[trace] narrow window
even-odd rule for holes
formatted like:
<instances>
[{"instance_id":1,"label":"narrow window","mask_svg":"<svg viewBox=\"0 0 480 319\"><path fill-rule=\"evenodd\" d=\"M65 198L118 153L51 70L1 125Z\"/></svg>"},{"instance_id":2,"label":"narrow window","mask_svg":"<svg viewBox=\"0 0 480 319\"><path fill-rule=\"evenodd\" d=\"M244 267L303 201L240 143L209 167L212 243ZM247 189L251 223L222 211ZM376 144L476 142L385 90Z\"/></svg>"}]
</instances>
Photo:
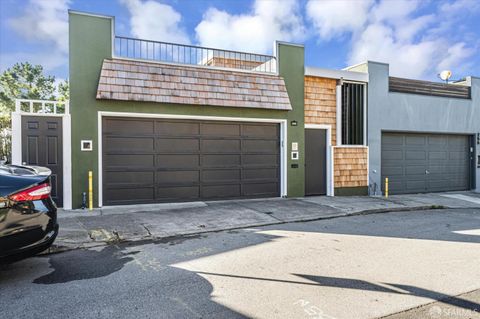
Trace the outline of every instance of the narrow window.
<instances>
[{"instance_id":1,"label":"narrow window","mask_svg":"<svg viewBox=\"0 0 480 319\"><path fill-rule=\"evenodd\" d=\"M344 82L342 86L342 96L341 100L342 112L342 145L364 145L364 103L364 84L348 83Z\"/></svg>"}]
</instances>

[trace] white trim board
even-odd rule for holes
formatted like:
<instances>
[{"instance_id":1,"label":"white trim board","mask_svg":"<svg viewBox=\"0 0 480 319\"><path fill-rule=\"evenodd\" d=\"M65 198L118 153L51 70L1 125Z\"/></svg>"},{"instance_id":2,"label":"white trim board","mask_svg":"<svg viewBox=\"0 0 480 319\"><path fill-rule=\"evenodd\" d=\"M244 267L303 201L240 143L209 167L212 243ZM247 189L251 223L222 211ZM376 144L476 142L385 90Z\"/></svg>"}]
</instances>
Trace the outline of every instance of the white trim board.
<instances>
[{"instance_id":1,"label":"white trim board","mask_svg":"<svg viewBox=\"0 0 480 319\"><path fill-rule=\"evenodd\" d=\"M234 117L208 116L181 115L173 114L136 113L128 112L118 112L98 111L98 186L98 206L103 208L103 174L102 151L102 117L115 117L140 118L180 119L203 120L234 122L271 123L276 123L280 124L280 172L281 176L280 185L280 197L286 197L287 195L287 136L287 120L285 119L248 118Z\"/></svg>"},{"instance_id":2,"label":"white trim board","mask_svg":"<svg viewBox=\"0 0 480 319\"><path fill-rule=\"evenodd\" d=\"M344 70L338 70L328 69L313 67L305 67L305 72L304 72L306 76L313 76L327 78L348 80L367 83L369 79L368 73Z\"/></svg>"},{"instance_id":3,"label":"white trim board","mask_svg":"<svg viewBox=\"0 0 480 319\"><path fill-rule=\"evenodd\" d=\"M71 165L71 119L70 114L42 114L18 112L12 112L12 164L18 165L22 165L22 116L57 117L62 117L62 151L63 162L62 166L63 178L63 209L68 210L72 209L72 179L71 172L72 174Z\"/></svg>"},{"instance_id":4,"label":"white trim board","mask_svg":"<svg viewBox=\"0 0 480 319\"><path fill-rule=\"evenodd\" d=\"M326 138L326 155L327 159L326 162L327 170L326 168L327 173L326 180L327 192L327 196L334 196L334 182L333 178L334 168L334 164L332 156L333 152L332 139L331 133L332 129L332 125L318 124L305 124L304 129L323 129L327 131Z\"/></svg>"}]
</instances>

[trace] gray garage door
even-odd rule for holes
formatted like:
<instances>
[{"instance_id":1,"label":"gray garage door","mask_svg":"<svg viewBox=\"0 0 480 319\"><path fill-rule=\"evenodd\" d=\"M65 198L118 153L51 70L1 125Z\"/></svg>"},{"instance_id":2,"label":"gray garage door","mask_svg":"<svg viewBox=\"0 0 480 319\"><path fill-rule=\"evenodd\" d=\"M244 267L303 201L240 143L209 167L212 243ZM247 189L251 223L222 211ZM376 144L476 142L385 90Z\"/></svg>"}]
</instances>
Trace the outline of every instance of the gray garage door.
<instances>
[{"instance_id":1,"label":"gray garage door","mask_svg":"<svg viewBox=\"0 0 480 319\"><path fill-rule=\"evenodd\" d=\"M382 161L381 165L382 175L382 188L383 190L385 177L389 177L389 190L392 194L449 191L465 190L470 189L470 172L469 137L462 135L420 134L390 133L382 133Z\"/></svg>"},{"instance_id":2,"label":"gray garage door","mask_svg":"<svg viewBox=\"0 0 480 319\"><path fill-rule=\"evenodd\" d=\"M105 205L164 202L280 196L280 174L279 125L270 123L256 123L126 118L112 118L103 118L103 201Z\"/></svg>"}]
</instances>

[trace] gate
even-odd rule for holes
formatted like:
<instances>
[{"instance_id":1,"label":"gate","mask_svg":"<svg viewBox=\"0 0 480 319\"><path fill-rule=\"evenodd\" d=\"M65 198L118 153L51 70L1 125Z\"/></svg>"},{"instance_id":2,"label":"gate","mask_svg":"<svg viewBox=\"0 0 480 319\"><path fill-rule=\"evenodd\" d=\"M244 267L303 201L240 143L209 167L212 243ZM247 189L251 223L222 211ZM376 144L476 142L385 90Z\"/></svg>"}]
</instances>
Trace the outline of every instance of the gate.
<instances>
[{"instance_id":1,"label":"gate","mask_svg":"<svg viewBox=\"0 0 480 319\"><path fill-rule=\"evenodd\" d=\"M16 108L12 115L12 163L17 164L43 166L49 168L52 172L51 178L52 194L53 199L59 207L71 208L70 156L70 120L68 102L36 100L19 100L16 100Z\"/></svg>"}]
</instances>

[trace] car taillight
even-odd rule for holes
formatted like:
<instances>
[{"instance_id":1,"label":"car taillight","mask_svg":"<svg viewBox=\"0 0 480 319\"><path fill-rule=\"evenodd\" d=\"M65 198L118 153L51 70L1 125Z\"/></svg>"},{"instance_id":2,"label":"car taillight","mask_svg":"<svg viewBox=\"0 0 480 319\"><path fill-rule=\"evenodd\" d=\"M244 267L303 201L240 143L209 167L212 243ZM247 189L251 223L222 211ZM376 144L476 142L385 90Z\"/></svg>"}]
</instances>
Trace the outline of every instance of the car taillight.
<instances>
[{"instance_id":1,"label":"car taillight","mask_svg":"<svg viewBox=\"0 0 480 319\"><path fill-rule=\"evenodd\" d=\"M50 195L51 187L49 184L45 183L44 184L38 185L27 189L9 196L11 200L19 202L26 201L39 200L48 198Z\"/></svg>"}]
</instances>

